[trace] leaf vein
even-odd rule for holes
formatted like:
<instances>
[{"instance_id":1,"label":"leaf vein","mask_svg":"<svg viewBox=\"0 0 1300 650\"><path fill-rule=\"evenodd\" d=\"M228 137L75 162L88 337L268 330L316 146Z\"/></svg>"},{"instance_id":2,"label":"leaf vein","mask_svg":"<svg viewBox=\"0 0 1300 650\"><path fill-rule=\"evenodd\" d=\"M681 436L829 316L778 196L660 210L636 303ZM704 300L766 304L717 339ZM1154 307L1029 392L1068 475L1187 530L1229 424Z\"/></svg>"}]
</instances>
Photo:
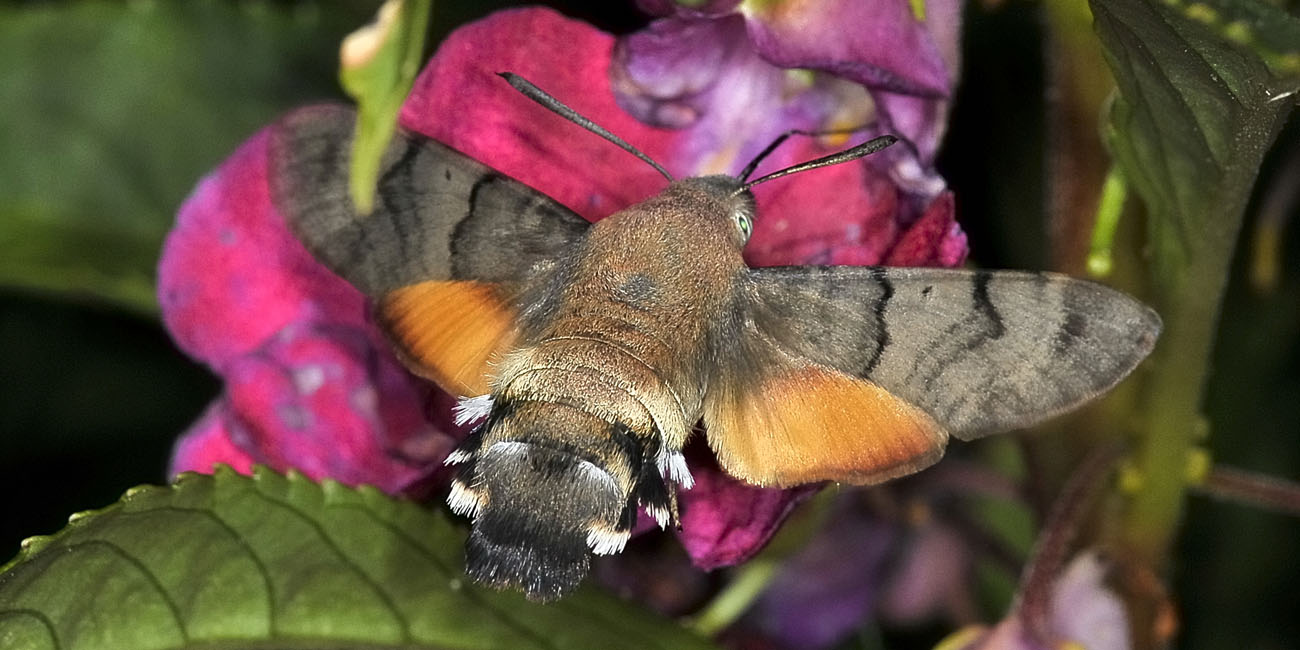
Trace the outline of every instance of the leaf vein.
<instances>
[{"instance_id":1,"label":"leaf vein","mask_svg":"<svg viewBox=\"0 0 1300 650\"><path fill-rule=\"evenodd\" d=\"M511 617L488 601L480 596L475 587L468 586L459 592L463 597L472 602L481 609L490 613L504 625L514 630L523 636L533 639L539 647L560 649L544 636L521 622ZM374 521L394 533L397 538L415 548L418 553L426 557L449 578L453 578L457 573L447 565L435 554L431 552L405 531L380 517L369 509L349 504L339 504L333 507L354 508L364 513ZM450 522L443 521L444 524L450 525Z\"/></svg>"},{"instance_id":2,"label":"leaf vein","mask_svg":"<svg viewBox=\"0 0 1300 650\"><path fill-rule=\"evenodd\" d=\"M52 621L42 612L38 610L27 608L17 608L0 611L0 618L26 616L33 618L41 625L45 628L56 649L62 649L63 645L61 640L57 634Z\"/></svg>"},{"instance_id":3,"label":"leaf vein","mask_svg":"<svg viewBox=\"0 0 1300 650\"><path fill-rule=\"evenodd\" d=\"M265 501L278 505L298 517L315 531L322 543L335 555L339 562L368 585L375 596L382 600L387 609L397 620L401 626L403 638L406 642L411 642L410 624L398 609L387 592L354 562L343 551L321 523L295 504L272 496L261 491L255 493Z\"/></svg>"},{"instance_id":4,"label":"leaf vein","mask_svg":"<svg viewBox=\"0 0 1300 650\"><path fill-rule=\"evenodd\" d=\"M155 589L168 609L175 622L183 640L188 643L189 635L187 627L178 607L159 579L145 563L114 542L101 539L91 539L83 541L67 544L64 548L69 551L75 551L85 547L106 549L137 569L145 580Z\"/></svg>"}]
</instances>

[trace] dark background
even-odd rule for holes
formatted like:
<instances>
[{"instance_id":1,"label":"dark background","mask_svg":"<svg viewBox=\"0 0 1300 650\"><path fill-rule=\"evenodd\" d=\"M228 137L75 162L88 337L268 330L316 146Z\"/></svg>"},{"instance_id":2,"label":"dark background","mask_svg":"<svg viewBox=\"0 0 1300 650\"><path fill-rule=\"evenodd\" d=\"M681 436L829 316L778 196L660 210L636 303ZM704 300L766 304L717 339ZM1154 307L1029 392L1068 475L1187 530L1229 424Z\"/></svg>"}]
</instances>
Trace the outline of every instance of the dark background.
<instances>
[{"instance_id":1,"label":"dark background","mask_svg":"<svg viewBox=\"0 0 1300 650\"><path fill-rule=\"evenodd\" d=\"M249 135L289 105L340 95L334 80L338 40L369 18L376 3L198 3L0 3L0 513L0 563L14 556L23 537L54 532L76 511L104 507L134 484L163 482L170 445L221 389L213 375L174 348L146 295L161 238L187 192ZM1011 2L991 11L974 4L968 11L964 74L941 166L957 195L960 221L971 236L972 262L987 267L1040 268L1046 264L1043 228L1041 21L1035 3ZM1223 315L1206 408L1212 454L1221 462L1293 479L1300 478L1300 274L1300 231L1286 230L1281 280L1272 292L1260 293L1245 281L1251 246L1241 246ZM1300 643L1293 598L1300 581L1300 526L1294 519L1193 496L1176 553L1173 580L1183 615L1182 648L1287 648ZM564 11L612 32L632 31L646 19L620 3L557 3ZM435 3L434 39L465 20L485 14L499 4L442 2ZM1261 176L1262 183L1297 183L1280 176L1275 150ZM1300 140L1300 126L1294 118L1280 142L1293 149ZM1256 221L1249 215L1243 242L1248 242Z\"/></svg>"}]
</instances>

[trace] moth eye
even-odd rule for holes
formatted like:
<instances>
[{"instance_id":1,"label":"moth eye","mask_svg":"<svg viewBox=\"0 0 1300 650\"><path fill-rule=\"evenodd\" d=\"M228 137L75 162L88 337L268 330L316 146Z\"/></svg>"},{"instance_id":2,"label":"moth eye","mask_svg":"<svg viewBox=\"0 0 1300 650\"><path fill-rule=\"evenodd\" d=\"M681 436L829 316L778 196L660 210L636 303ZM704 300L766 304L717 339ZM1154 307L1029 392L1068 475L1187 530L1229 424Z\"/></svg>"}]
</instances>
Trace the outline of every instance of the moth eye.
<instances>
[{"instance_id":1,"label":"moth eye","mask_svg":"<svg viewBox=\"0 0 1300 650\"><path fill-rule=\"evenodd\" d=\"M735 224L742 236L742 241L747 241L750 237L753 227L752 218L746 211L737 210L732 213Z\"/></svg>"}]
</instances>

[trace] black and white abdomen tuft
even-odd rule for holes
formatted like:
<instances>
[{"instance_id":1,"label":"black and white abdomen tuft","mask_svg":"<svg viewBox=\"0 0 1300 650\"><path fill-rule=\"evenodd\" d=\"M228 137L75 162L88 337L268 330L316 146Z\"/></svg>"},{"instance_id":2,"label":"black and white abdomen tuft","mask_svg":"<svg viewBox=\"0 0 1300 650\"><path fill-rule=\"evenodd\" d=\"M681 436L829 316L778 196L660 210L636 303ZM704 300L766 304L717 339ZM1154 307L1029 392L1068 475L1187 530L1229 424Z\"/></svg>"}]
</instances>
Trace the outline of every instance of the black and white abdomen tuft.
<instances>
[{"instance_id":1,"label":"black and white abdomen tuft","mask_svg":"<svg viewBox=\"0 0 1300 650\"><path fill-rule=\"evenodd\" d=\"M478 430L448 459L460 469L447 500L452 510L474 520L466 548L466 571L473 580L493 587L522 589L530 599L544 601L561 597L577 586L589 570L591 554L620 553L636 520L635 482L643 460L625 453L613 436L617 427L572 407L548 402L494 403L492 413Z\"/></svg>"}]
</instances>

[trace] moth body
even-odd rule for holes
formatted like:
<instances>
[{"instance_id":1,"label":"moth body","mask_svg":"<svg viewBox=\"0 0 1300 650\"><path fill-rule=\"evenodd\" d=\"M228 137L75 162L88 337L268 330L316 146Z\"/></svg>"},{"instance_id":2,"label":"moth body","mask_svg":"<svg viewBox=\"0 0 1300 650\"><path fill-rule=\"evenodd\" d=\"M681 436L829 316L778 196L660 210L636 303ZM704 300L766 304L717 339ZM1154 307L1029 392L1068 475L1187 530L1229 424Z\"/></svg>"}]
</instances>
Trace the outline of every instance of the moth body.
<instances>
[{"instance_id":1,"label":"moth body","mask_svg":"<svg viewBox=\"0 0 1300 650\"><path fill-rule=\"evenodd\" d=\"M642 506L663 526L676 523L676 489L693 485L680 451L701 412L710 361L697 353L712 346L718 317L734 299L735 279L745 271L733 211L753 212L749 193L729 197L739 184L725 178L678 181L656 197L594 224L583 242L552 271L564 275L562 291L551 308L534 315L524 342L504 355L491 377L490 410L479 432L456 451L461 470L454 484L453 507L475 519L468 548L472 576L490 584L521 585L530 597L545 599L563 594L586 573L589 554L620 552Z\"/></svg>"},{"instance_id":2,"label":"moth body","mask_svg":"<svg viewBox=\"0 0 1300 650\"><path fill-rule=\"evenodd\" d=\"M680 450L698 421L725 472L751 484L784 487L820 481L872 484L921 470L940 459L951 436L966 440L1031 425L1084 403L1119 383L1151 351L1162 325L1156 312L1125 294L1097 284L1050 273L838 266L747 267L740 255L755 218L754 200L740 180L718 175L672 182L662 193L592 224L544 194L422 135L400 131L383 155L375 212L358 214L347 192L354 112L342 107L313 107L290 114L274 128L269 146L271 191L277 210L316 258L371 298L375 320L409 369L461 398L459 414L483 421L446 461L460 469L447 500L452 510L473 520L465 555L467 573L478 582L523 590L531 599L556 599L576 586L589 569L590 555L620 552L642 506L663 526L676 523L676 491L693 483ZM802 169L851 160L879 147L871 143L763 177L754 183Z\"/></svg>"}]
</instances>

